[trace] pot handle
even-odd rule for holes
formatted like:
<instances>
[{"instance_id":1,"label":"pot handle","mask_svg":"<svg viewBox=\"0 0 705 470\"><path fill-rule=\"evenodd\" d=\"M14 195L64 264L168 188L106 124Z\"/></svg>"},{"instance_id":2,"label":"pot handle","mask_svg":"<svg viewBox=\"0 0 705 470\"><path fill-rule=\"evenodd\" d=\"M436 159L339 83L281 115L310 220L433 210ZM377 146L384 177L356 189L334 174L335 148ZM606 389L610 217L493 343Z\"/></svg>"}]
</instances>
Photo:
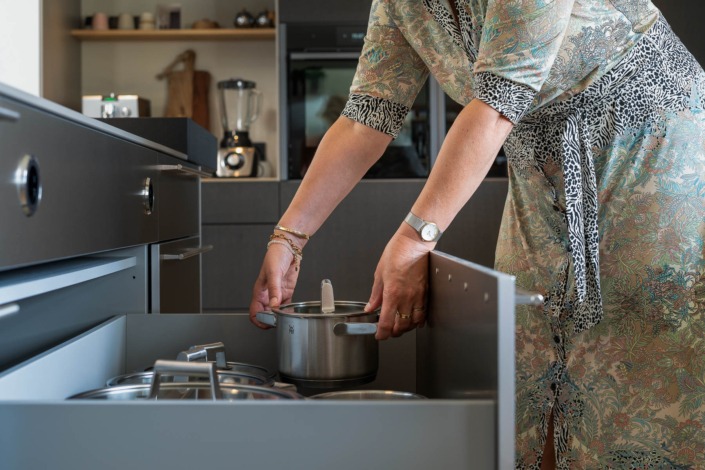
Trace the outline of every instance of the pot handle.
<instances>
[{"instance_id":1,"label":"pot handle","mask_svg":"<svg viewBox=\"0 0 705 470\"><path fill-rule=\"evenodd\" d=\"M256 312L256 319L262 323L273 327L277 327L277 319L276 315L270 312Z\"/></svg>"},{"instance_id":2,"label":"pot handle","mask_svg":"<svg viewBox=\"0 0 705 470\"><path fill-rule=\"evenodd\" d=\"M333 328L333 331L336 336L369 335L374 335L377 331L377 323L368 323L358 322L356 323L336 323Z\"/></svg>"},{"instance_id":3,"label":"pot handle","mask_svg":"<svg viewBox=\"0 0 705 470\"><path fill-rule=\"evenodd\" d=\"M157 360L154 365L153 370L153 376L148 399L156 399L159 392L162 375L176 375L199 376L208 377L210 385L212 400L222 399L222 394L217 375L216 363L210 362L192 362L165 360Z\"/></svg>"},{"instance_id":4,"label":"pot handle","mask_svg":"<svg viewBox=\"0 0 705 470\"><path fill-rule=\"evenodd\" d=\"M227 364L225 353L225 345L221 342L212 343L192 346L188 350L180 352L177 356L177 360L189 362L200 361L204 361L215 362L217 369L231 369Z\"/></svg>"}]
</instances>

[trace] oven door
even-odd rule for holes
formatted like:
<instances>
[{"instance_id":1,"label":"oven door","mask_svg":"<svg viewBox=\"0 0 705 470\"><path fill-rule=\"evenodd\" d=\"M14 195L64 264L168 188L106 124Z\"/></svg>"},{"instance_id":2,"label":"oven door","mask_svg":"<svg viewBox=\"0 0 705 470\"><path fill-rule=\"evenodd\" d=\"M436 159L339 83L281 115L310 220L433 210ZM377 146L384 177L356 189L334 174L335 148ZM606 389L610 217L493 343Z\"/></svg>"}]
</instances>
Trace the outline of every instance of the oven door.
<instances>
[{"instance_id":1,"label":"oven door","mask_svg":"<svg viewBox=\"0 0 705 470\"><path fill-rule=\"evenodd\" d=\"M288 55L286 85L286 123L285 127L288 179L301 179L305 175L321 139L328 128L340 115L348 99L349 91L356 69L359 56L359 51L290 51ZM422 88L407 117L399 136L390 145L379 161L366 173L365 178L424 178L428 176L430 165L429 83Z\"/></svg>"}]
</instances>

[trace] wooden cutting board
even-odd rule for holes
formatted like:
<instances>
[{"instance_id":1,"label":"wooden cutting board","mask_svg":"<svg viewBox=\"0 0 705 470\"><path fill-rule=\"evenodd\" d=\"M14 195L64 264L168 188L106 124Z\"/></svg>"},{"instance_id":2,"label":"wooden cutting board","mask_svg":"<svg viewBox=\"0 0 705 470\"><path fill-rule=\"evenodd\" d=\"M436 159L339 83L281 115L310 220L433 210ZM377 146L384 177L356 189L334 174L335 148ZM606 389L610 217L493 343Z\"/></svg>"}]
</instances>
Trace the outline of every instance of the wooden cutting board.
<instances>
[{"instance_id":1,"label":"wooden cutting board","mask_svg":"<svg viewBox=\"0 0 705 470\"><path fill-rule=\"evenodd\" d=\"M212 77L208 71L195 71L195 61L196 55L193 50L187 50L179 56L156 77L160 79L166 79L168 83L167 100L164 115L166 117L189 117L206 129L210 130L209 107L209 91ZM179 66L181 70L174 70Z\"/></svg>"}]
</instances>

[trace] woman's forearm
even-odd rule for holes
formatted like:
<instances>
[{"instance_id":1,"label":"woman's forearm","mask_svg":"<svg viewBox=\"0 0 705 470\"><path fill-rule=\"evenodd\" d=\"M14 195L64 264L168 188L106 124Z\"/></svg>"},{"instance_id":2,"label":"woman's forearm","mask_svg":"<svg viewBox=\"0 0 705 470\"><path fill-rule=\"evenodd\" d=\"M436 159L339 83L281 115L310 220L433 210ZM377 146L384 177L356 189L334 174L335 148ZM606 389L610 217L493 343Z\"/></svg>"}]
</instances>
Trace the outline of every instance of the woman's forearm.
<instances>
[{"instance_id":1,"label":"woman's forearm","mask_svg":"<svg viewBox=\"0 0 705 470\"><path fill-rule=\"evenodd\" d=\"M460 210L470 198L486 175L501 147L513 126L510 121L480 100L473 100L461 112L449 131L445 139L427 182L411 210L416 216L436 223L441 230L445 230ZM414 236L413 230L409 227L402 227L405 233Z\"/></svg>"},{"instance_id":2,"label":"woman's forearm","mask_svg":"<svg viewBox=\"0 0 705 470\"><path fill-rule=\"evenodd\" d=\"M317 150L310 166L292 202L280 220L280 224L308 234L314 234L339 203L352 189L383 153L392 137L341 116L326 133Z\"/></svg>"}]
</instances>

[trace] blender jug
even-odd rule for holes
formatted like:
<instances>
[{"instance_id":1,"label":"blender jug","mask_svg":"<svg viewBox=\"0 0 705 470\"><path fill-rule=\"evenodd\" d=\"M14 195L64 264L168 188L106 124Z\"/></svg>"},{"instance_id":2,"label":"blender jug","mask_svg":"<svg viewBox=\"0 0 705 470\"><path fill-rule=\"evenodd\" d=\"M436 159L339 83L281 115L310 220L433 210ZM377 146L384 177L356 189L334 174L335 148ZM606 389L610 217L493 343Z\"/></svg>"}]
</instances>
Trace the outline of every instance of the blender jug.
<instances>
[{"instance_id":1,"label":"blender jug","mask_svg":"<svg viewBox=\"0 0 705 470\"><path fill-rule=\"evenodd\" d=\"M257 168L257 153L249 137L249 130L251 125L259 116L262 98L261 92L255 89L255 82L245 80L237 78L217 82L218 87L223 137L218 155L218 166L216 175L230 177L255 176Z\"/></svg>"},{"instance_id":2,"label":"blender jug","mask_svg":"<svg viewBox=\"0 0 705 470\"><path fill-rule=\"evenodd\" d=\"M255 89L256 85L255 82L239 79L231 79L218 82L218 86L220 101L221 116L224 135L231 134L243 137L248 137L250 125L258 118L261 107L262 95L260 91Z\"/></svg>"}]
</instances>

